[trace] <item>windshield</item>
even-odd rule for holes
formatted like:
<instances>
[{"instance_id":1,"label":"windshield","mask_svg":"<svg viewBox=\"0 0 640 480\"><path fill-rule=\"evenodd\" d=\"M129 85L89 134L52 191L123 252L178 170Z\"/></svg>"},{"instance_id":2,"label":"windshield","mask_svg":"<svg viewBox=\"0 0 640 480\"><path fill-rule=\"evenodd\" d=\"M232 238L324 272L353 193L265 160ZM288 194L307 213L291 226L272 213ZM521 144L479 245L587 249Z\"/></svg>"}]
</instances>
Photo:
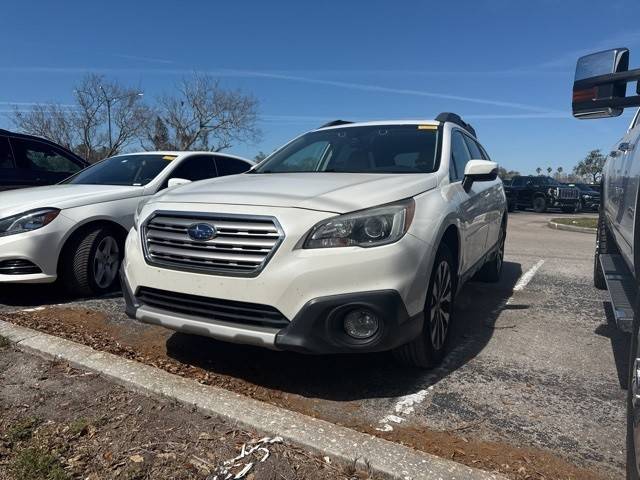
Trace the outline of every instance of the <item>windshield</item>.
<instances>
[{"instance_id":1,"label":"windshield","mask_svg":"<svg viewBox=\"0 0 640 480\"><path fill-rule=\"evenodd\" d=\"M436 125L387 125L338 128L311 132L300 137L272 155L254 170L253 173L331 172L376 173L425 173L434 172L438 167L437 155L438 131Z\"/></svg>"},{"instance_id":2,"label":"windshield","mask_svg":"<svg viewBox=\"0 0 640 480\"><path fill-rule=\"evenodd\" d=\"M61 183L70 184L120 185L125 186L144 186L150 182L175 159L176 155L140 154L113 156L83 170Z\"/></svg>"}]
</instances>

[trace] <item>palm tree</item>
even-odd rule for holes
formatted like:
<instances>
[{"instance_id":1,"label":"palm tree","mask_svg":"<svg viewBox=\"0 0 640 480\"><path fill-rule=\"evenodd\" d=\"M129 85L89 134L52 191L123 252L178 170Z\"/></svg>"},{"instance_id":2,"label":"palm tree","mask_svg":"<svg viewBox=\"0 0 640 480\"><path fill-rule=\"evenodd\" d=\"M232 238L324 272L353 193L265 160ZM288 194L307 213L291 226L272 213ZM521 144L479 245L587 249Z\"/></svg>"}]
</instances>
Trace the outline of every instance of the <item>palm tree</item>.
<instances>
[{"instance_id":1,"label":"palm tree","mask_svg":"<svg viewBox=\"0 0 640 480\"><path fill-rule=\"evenodd\" d=\"M551 167L547 167L548 176L549 174L550 176L553 170Z\"/></svg>"},{"instance_id":2,"label":"palm tree","mask_svg":"<svg viewBox=\"0 0 640 480\"><path fill-rule=\"evenodd\" d=\"M538 175L540 175L542 171L543 170L539 167L535 169L537 170L536 171Z\"/></svg>"}]
</instances>

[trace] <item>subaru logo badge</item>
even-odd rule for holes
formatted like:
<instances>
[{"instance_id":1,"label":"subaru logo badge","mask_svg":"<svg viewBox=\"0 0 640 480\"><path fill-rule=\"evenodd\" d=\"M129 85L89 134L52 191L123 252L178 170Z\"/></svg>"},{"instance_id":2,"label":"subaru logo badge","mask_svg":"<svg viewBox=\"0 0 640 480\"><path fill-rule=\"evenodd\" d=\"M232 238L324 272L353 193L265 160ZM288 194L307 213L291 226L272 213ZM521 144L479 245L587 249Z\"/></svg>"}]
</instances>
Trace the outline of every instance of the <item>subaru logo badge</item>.
<instances>
[{"instance_id":1,"label":"subaru logo badge","mask_svg":"<svg viewBox=\"0 0 640 480\"><path fill-rule=\"evenodd\" d=\"M188 227L187 233L192 240L204 242L210 240L216 236L216 231L215 227L205 223L197 223L199 224L194 224Z\"/></svg>"}]
</instances>

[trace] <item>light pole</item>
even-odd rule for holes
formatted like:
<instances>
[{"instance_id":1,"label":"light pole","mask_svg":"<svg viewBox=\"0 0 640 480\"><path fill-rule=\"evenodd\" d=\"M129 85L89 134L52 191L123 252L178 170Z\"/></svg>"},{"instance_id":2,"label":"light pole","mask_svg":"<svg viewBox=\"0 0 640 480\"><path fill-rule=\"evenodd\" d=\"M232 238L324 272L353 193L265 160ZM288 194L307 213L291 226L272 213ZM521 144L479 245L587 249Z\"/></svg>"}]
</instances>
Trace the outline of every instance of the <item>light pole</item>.
<instances>
[{"instance_id":1,"label":"light pole","mask_svg":"<svg viewBox=\"0 0 640 480\"><path fill-rule=\"evenodd\" d=\"M136 96L142 96L145 94L142 92L136 92L127 94L121 96L109 97L106 92L102 85L98 85L104 97L105 102L107 106L108 122L108 128L109 146L110 154L113 147L112 142L112 136L111 113L111 105L115 102L122 99L131 97Z\"/></svg>"}]
</instances>

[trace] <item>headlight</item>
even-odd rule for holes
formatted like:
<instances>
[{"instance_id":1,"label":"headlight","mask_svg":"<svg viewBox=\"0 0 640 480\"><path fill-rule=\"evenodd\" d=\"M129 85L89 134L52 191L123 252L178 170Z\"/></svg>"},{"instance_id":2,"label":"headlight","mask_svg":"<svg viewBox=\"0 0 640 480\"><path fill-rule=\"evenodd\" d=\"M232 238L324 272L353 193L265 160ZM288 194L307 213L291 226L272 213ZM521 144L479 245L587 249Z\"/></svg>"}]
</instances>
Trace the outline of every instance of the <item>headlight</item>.
<instances>
[{"instance_id":1,"label":"headlight","mask_svg":"<svg viewBox=\"0 0 640 480\"><path fill-rule=\"evenodd\" d=\"M589 195L584 195L584 198L586 199L590 199L593 198Z\"/></svg>"},{"instance_id":2,"label":"headlight","mask_svg":"<svg viewBox=\"0 0 640 480\"><path fill-rule=\"evenodd\" d=\"M46 208L23 213L2 219L0 219L0 237L36 230L45 226L55 219L61 210L53 208Z\"/></svg>"},{"instance_id":3,"label":"headlight","mask_svg":"<svg viewBox=\"0 0 640 480\"><path fill-rule=\"evenodd\" d=\"M401 239L410 227L415 212L415 203L413 199L338 216L324 221L318 224L309 232L303 245L305 249L357 246L362 247L373 247L392 243Z\"/></svg>"}]
</instances>

